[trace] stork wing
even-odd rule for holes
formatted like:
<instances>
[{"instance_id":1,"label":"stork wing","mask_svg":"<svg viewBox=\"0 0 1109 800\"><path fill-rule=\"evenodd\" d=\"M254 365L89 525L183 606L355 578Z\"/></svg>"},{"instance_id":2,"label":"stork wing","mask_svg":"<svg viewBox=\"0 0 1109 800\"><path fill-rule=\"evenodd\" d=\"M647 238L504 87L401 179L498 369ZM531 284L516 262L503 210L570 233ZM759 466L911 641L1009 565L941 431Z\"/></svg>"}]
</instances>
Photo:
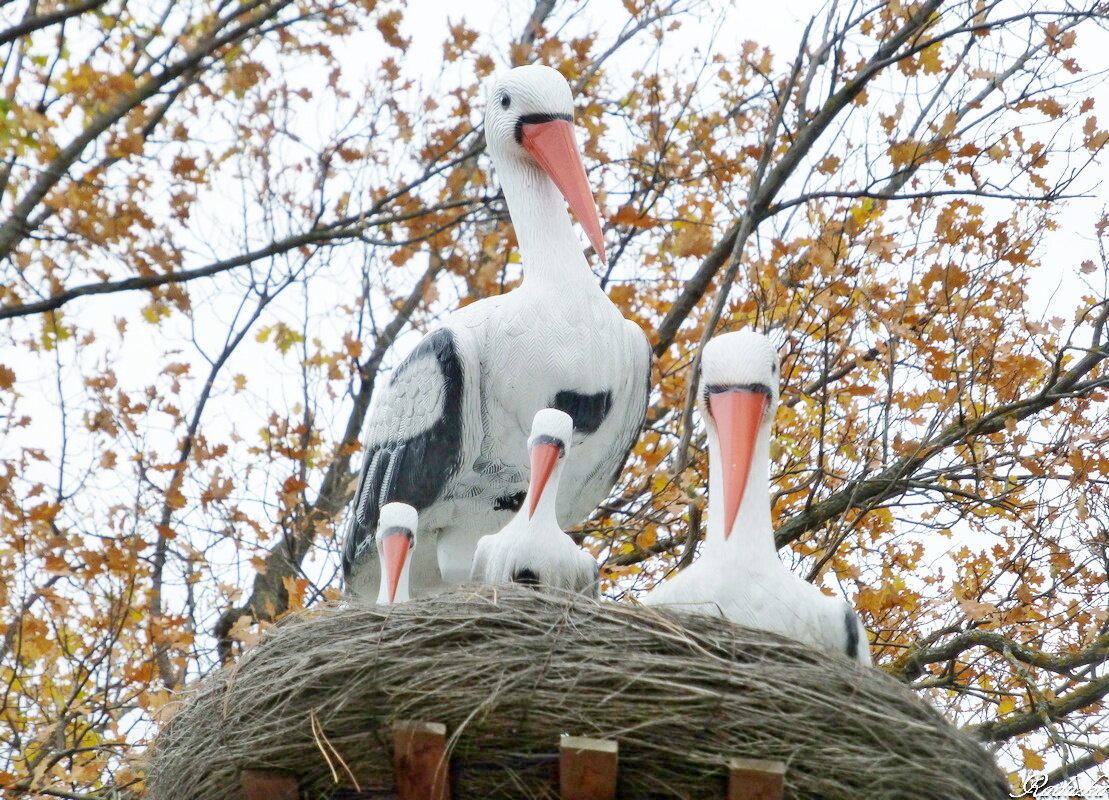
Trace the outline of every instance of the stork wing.
<instances>
[{"instance_id":1,"label":"stork wing","mask_svg":"<svg viewBox=\"0 0 1109 800\"><path fill-rule=\"evenodd\" d=\"M441 497L463 462L465 384L468 378L456 336L450 329L442 328L425 337L393 373L387 385L379 394L367 424L364 440L364 459L342 555L344 577L349 578L352 568L373 553L374 535L381 506L392 501L406 502L421 512Z\"/></svg>"}]
</instances>

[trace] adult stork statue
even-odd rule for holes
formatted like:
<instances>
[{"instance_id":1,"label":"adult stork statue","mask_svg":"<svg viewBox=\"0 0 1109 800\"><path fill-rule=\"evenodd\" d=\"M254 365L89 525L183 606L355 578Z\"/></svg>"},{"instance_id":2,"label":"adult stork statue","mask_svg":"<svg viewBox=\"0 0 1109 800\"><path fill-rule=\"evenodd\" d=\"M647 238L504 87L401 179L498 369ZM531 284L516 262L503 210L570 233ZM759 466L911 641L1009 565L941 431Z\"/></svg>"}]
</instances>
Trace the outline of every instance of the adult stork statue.
<instances>
[{"instance_id":1,"label":"adult stork statue","mask_svg":"<svg viewBox=\"0 0 1109 800\"><path fill-rule=\"evenodd\" d=\"M383 604L407 602L410 598L409 587L409 554L417 543L418 513L412 506L404 503L395 502L384 505L380 510L378 534L375 538L380 564L380 584L377 602Z\"/></svg>"},{"instance_id":2,"label":"adult stork statue","mask_svg":"<svg viewBox=\"0 0 1109 800\"><path fill-rule=\"evenodd\" d=\"M574 423L568 414L555 409L542 409L535 414L529 441L531 476L524 505L500 532L484 536L477 545L471 576L474 581L486 583L518 583L598 596L598 564L591 556L575 544L559 525L556 518L556 504L560 479L571 444Z\"/></svg>"},{"instance_id":3,"label":"adult stork statue","mask_svg":"<svg viewBox=\"0 0 1109 800\"><path fill-rule=\"evenodd\" d=\"M642 424L647 404L650 352L642 329L625 319L597 284L567 213L568 201L602 262L605 258L600 222L574 137L572 93L564 78L554 69L534 64L509 71L492 86L485 116L485 138L514 226L522 258L523 282L505 295L484 299L455 311L402 361L375 399L364 434L364 460L343 553L343 569L349 593L368 598L376 596L379 576L374 541L381 506L391 501L407 502L420 512L421 536L412 556L411 590L417 597L469 579L473 554L480 537L501 529L521 507L529 478L527 435L536 411L553 406L573 419L573 450L565 465L555 516L567 528L584 519L610 491Z\"/></svg>"},{"instance_id":4,"label":"adult stork statue","mask_svg":"<svg viewBox=\"0 0 1109 800\"><path fill-rule=\"evenodd\" d=\"M771 426L777 404L779 379L777 352L768 338L751 330L724 334L711 340L703 350L697 402L705 422L709 451L709 501L708 528L702 551L694 563L655 587L644 600L647 604L679 607L722 616L742 626L772 631L832 652L841 653L862 664L871 664L866 632L854 610L843 600L827 596L818 588L793 574L779 560L775 545L770 503L769 478Z\"/></svg>"}]
</instances>

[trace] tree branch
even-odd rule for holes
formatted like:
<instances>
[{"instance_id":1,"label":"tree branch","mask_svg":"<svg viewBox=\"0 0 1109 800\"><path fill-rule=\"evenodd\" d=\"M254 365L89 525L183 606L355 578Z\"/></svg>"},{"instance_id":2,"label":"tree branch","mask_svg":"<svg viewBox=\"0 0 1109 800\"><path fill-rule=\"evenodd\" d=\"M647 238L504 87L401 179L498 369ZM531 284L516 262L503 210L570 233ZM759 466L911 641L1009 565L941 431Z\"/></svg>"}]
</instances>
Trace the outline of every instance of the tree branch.
<instances>
[{"instance_id":1,"label":"tree branch","mask_svg":"<svg viewBox=\"0 0 1109 800\"><path fill-rule=\"evenodd\" d=\"M36 16L26 17L19 23L5 30L0 33L0 47L14 41L20 37L63 21L99 7L105 4L108 0L84 0L75 5L68 7L64 7L54 12Z\"/></svg>"},{"instance_id":2,"label":"tree branch","mask_svg":"<svg viewBox=\"0 0 1109 800\"><path fill-rule=\"evenodd\" d=\"M79 297L156 288L163 285L183 283L215 275L309 245L332 243L338 240L359 238L366 228L382 226L418 217L437 211L471 205L473 200L465 199L439 205L432 209L425 209L368 221L353 218L326 225L273 242L264 247L194 269L81 285L57 293L37 302L0 306L0 319L27 316L54 310Z\"/></svg>"},{"instance_id":3,"label":"tree branch","mask_svg":"<svg viewBox=\"0 0 1109 800\"><path fill-rule=\"evenodd\" d=\"M238 9L234 14L221 20L220 25L225 26L246 16L243 22L222 35L215 35L219 28L200 41L188 55L131 91L123 94L111 107L94 117L87 127L54 157L15 206L12 213L0 226L0 258L8 257L19 242L29 233L26 224L33 211L54 186L64 177L88 145L134 109L152 97L173 81L200 64L204 59L226 46L241 41L290 4L293 0L255 0L246 8ZM262 10L253 13L260 5Z\"/></svg>"},{"instance_id":4,"label":"tree branch","mask_svg":"<svg viewBox=\"0 0 1109 800\"><path fill-rule=\"evenodd\" d=\"M350 461L359 439L382 360L422 300L426 291L444 265L442 259L433 257L428 268L413 288L395 316L377 339L373 351L360 367L361 381L341 439L336 448L337 456L328 466L315 502L307 508L301 530L287 537L265 557L265 568L256 574L250 596L243 605L227 609L216 622L213 632L217 640L217 651L222 662L231 659L233 644L229 631L241 617L248 616L262 620L271 620L288 609L288 594L282 578L295 575L316 534L317 524L331 519L343 510L352 493Z\"/></svg>"},{"instance_id":5,"label":"tree branch","mask_svg":"<svg viewBox=\"0 0 1109 800\"><path fill-rule=\"evenodd\" d=\"M1109 695L1109 675L1103 675L1086 683L1074 691L1038 705L1035 709L1022 713L978 724L964 726L963 730L984 742L1002 742L1044 727L1045 723L1061 720L1069 714L1092 705Z\"/></svg>"},{"instance_id":6,"label":"tree branch","mask_svg":"<svg viewBox=\"0 0 1109 800\"><path fill-rule=\"evenodd\" d=\"M1068 674L1075 668L1104 661L1109 654L1109 634L1104 634L1096 639L1090 646L1076 653L1065 655L1055 655L1017 643L1006 637L991 631L977 629L964 632L937 646L931 647L914 647L889 668L889 673L906 682L914 680L924 673L927 665L956 659L966 651L978 647L984 647L1000 654L1007 655L1025 664L1060 674Z\"/></svg>"},{"instance_id":7,"label":"tree branch","mask_svg":"<svg viewBox=\"0 0 1109 800\"><path fill-rule=\"evenodd\" d=\"M1061 400L1068 399L1081 378L1109 357L1109 347L1093 348L1069 370L1036 395L997 408L979 417L966 419L944 429L934 437L919 444L914 453L902 457L871 479L850 482L848 486L811 506L782 525L776 532L776 545L780 548L798 539L803 534L819 527L850 509L881 502L902 493L908 488L914 473L930 459L950 447L974 437L1002 430L1009 419L1019 421L1048 409Z\"/></svg>"}]
</instances>

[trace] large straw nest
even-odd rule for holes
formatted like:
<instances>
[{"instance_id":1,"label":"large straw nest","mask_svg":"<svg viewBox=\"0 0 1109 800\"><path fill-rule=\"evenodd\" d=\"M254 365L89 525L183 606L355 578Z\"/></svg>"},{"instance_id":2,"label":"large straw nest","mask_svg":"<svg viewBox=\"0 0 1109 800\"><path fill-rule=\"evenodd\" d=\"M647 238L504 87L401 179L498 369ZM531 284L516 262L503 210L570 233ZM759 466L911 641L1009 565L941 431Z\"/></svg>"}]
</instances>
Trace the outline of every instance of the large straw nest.
<instances>
[{"instance_id":1,"label":"large straw nest","mask_svg":"<svg viewBox=\"0 0 1109 800\"><path fill-rule=\"evenodd\" d=\"M560 733L614 739L619 742L619 798L724 798L728 759L736 756L787 761L787 797L883 800L1006 798L1009 792L990 755L907 688L883 674L768 633L742 628L712 617L548 595L514 587L469 588L397 606L337 606L302 614L274 627L239 664L208 677L157 739L150 764L149 799L236 798L239 769L278 769L298 774L303 798L328 798L347 765L360 781L361 797L394 798L390 729L394 719L444 722L450 738L454 798L557 798L557 753Z\"/></svg>"}]
</instances>

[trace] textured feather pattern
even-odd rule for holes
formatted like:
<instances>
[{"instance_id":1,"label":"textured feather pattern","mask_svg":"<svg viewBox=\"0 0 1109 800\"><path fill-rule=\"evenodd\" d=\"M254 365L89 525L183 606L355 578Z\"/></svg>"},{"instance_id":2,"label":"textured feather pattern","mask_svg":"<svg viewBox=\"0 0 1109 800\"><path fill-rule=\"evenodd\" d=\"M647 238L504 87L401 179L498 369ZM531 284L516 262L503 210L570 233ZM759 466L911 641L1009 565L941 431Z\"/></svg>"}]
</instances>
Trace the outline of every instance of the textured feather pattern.
<instances>
[{"instance_id":1,"label":"textured feather pattern","mask_svg":"<svg viewBox=\"0 0 1109 800\"><path fill-rule=\"evenodd\" d=\"M367 597L376 596L379 573L374 535L380 508L388 502L408 503L419 512L421 532L435 531L436 515L423 516L448 490L452 477L458 473L467 450L467 417L477 416L467 408L467 398L476 397L476 390L467 391L466 343L446 327L427 335L396 369L378 395L364 435L364 460L343 551L343 569L350 588ZM421 536L412 556L411 579L414 597L441 583L435 550L435 535Z\"/></svg>"},{"instance_id":2,"label":"textured feather pattern","mask_svg":"<svg viewBox=\"0 0 1109 800\"><path fill-rule=\"evenodd\" d=\"M586 176L578 155L564 153L544 164L522 144L523 127L542 119L572 120L574 105L570 86L556 70L535 64L510 70L493 85L485 116L485 138L511 215L523 263L524 283L506 295L482 300L452 313L445 325L461 372L462 398L454 412L447 360L437 359L439 374L448 378L443 393L431 362L410 365L412 392L429 391L431 397L416 399L400 387L379 400L369 420L364 484L371 495L347 546L346 574L351 591L370 598L376 596L377 569L360 566L372 558L376 548L360 548L360 541L372 535L373 505L393 499L407 469L430 470L429 476L412 479L429 490L410 503L419 510L421 537L413 557L412 592L414 596L467 580L479 537L500 529L511 519L529 477L526 435L537 410L560 405L577 406L576 431L558 502L557 521L566 528L586 518L607 495L639 431L646 409L650 353L643 331L625 320L596 283L558 185L569 187ZM443 437L434 441L450 452L436 453L426 432L438 429L432 418L440 407L444 416L461 422L452 444ZM431 467L422 467L410 451L431 459ZM570 192L579 198L586 189L579 184ZM428 546L434 542L436 558L428 557Z\"/></svg>"},{"instance_id":3,"label":"textured feather pattern","mask_svg":"<svg viewBox=\"0 0 1109 800\"><path fill-rule=\"evenodd\" d=\"M372 411L366 434L366 462L344 551L344 573L353 592L376 597L378 566L360 567L377 556L370 545L379 505L391 501L408 502L420 513L421 540L413 559L412 596L438 590L442 582L461 582L469 577L472 556L480 538L505 526L514 512L503 500L526 491L529 473L526 437L536 410L554 405L559 392L611 397L603 416L592 406L583 431L576 428L558 499L557 520L565 529L585 519L609 493L640 429L646 412L650 351L642 330L623 318L596 284L557 292L537 291L526 284L508 294L475 303L452 314L444 328L428 336L399 367ZM427 551L433 546L438 553L434 560Z\"/></svg>"},{"instance_id":4,"label":"textured feather pattern","mask_svg":"<svg viewBox=\"0 0 1109 800\"><path fill-rule=\"evenodd\" d=\"M593 285L591 292L539 292L526 284L509 295L513 301L499 318L484 327L487 336L482 369L483 421L490 434L483 442L482 461L515 469L527 486L526 436L535 412L543 407L559 407L558 394L603 395L612 397L601 419L591 407L585 419L575 418L575 432L558 501L558 522L565 528L578 523L591 513L612 488L618 470L639 432L646 410L649 354L646 338L638 327L624 319L604 294ZM566 408L573 418L576 409Z\"/></svg>"},{"instance_id":5,"label":"textured feather pattern","mask_svg":"<svg viewBox=\"0 0 1109 800\"><path fill-rule=\"evenodd\" d=\"M650 352L643 332L623 317L596 285L535 288L527 283L502 298L495 315L478 314L480 303L464 308L451 323L469 329L481 342L481 449L468 475L464 469L450 494L479 500L470 520L459 520L441 535L440 562L446 580L461 581L468 577L471 557L481 536L503 527L511 517L511 511L493 511L498 499L526 491L529 474L526 438L536 410L555 406L559 392L612 397L603 419L592 413L581 431L577 420L558 498L557 519L564 529L584 520L608 494L641 426L646 410Z\"/></svg>"}]
</instances>

